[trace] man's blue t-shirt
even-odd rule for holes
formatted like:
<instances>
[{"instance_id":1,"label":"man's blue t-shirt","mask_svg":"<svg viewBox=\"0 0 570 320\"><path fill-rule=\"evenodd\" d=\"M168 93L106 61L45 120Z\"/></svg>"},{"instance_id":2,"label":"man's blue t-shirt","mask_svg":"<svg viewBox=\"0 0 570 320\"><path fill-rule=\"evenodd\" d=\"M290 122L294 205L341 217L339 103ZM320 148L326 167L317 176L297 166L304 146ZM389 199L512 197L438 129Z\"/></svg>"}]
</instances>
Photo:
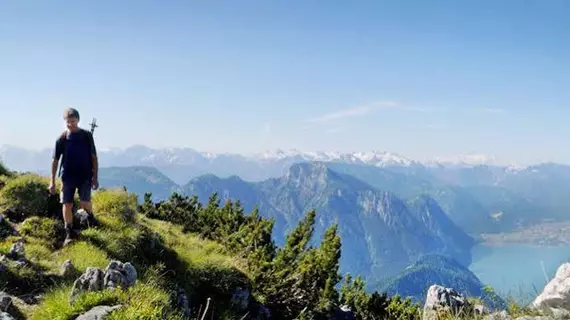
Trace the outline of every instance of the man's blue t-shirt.
<instances>
[{"instance_id":1,"label":"man's blue t-shirt","mask_svg":"<svg viewBox=\"0 0 570 320\"><path fill-rule=\"evenodd\" d=\"M77 183L87 181L92 179L93 171L93 167L92 156L96 156L96 150L92 134L88 131L80 128L80 129L74 132L68 132L60 137L56 142L53 158L59 160L61 156L62 166L61 176L63 181L73 181Z\"/></svg>"}]
</instances>

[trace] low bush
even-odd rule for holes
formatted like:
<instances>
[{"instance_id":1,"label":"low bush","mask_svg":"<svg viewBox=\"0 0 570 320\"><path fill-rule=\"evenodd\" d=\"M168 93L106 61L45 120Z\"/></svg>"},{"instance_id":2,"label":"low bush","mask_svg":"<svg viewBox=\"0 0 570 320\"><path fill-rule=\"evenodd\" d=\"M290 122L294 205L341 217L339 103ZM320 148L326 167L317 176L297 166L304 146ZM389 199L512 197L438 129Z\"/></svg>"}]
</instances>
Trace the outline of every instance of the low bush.
<instances>
[{"instance_id":1,"label":"low bush","mask_svg":"<svg viewBox=\"0 0 570 320\"><path fill-rule=\"evenodd\" d=\"M41 176L34 174L23 174L6 181L4 186L0 191L0 212L11 212L10 218L14 221L20 222L30 215L47 215L49 191L48 193L49 180Z\"/></svg>"},{"instance_id":2,"label":"low bush","mask_svg":"<svg viewBox=\"0 0 570 320\"><path fill-rule=\"evenodd\" d=\"M107 189L105 190L100 190L94 193L92 201L93 203L93 211L97 216L113 220L119 220L122 222L133 222L134 220L138 204L136 195L121 189Z\"/></svg>"},{"instance_id":3,"label":"low bush","mask_svg":"<svg viewBox=\"0 0 570 320\"><path fill-rule=\"evenodd\" d=\"M23 235L39 239L43 241L51 248L55 248L58 242L63 239L64 231L63 222L43 217L33 216L28 218L21 224L20 229L20 233Z\"/></svg>"}]
</instances>

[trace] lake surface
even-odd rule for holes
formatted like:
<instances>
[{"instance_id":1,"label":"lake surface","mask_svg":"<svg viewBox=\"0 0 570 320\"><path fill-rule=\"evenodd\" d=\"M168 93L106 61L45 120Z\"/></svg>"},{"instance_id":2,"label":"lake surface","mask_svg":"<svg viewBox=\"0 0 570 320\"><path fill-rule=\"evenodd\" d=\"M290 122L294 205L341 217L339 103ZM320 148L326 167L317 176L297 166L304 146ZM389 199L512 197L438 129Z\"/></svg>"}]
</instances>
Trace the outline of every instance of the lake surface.
<instances>
[{"instance_id":1,"label":"lake surface","mask_svg":"<svg viewBox=\"0 0 570 320\"><path fill-rule=\"evenodd\" d=\"M541 292L547 282L553 278L558 267L565 262L570 262L570 247L544 247L521 244L510 244L501 246L492 246L478 245L472 250L473 262L469 268L484 284L491 285L503 297L512 297L520 303L529 303Z\"/></svg>"}]
</instances>

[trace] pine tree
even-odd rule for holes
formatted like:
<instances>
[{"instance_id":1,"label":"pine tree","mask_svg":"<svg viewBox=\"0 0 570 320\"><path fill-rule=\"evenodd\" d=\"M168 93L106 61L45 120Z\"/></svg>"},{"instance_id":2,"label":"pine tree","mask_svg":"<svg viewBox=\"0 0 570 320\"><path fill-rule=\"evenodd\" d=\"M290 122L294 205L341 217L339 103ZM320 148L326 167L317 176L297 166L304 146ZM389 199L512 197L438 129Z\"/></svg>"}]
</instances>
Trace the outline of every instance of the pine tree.
<instances>
[{"instance_id":1,"label":"pine tree","mask_svg":"<svg viewBox=\"0 0 570 320\"><path fill-rule=\"evenodd\" d=\"M267 276L266 281L269 285L263 289L266 299L266 303L272 310L276 310L280 318L285 319L290 319L298 316L303 304L296 303L301 298L295 290L299 287L294 284L299 282L299 264L306 255L316 255L314 250L308 246L313 235L316 212L312 210L307 213L303 220L299 221L295 229L288 233L284 247L279 250Z\"/></svg>"}]
</instances>

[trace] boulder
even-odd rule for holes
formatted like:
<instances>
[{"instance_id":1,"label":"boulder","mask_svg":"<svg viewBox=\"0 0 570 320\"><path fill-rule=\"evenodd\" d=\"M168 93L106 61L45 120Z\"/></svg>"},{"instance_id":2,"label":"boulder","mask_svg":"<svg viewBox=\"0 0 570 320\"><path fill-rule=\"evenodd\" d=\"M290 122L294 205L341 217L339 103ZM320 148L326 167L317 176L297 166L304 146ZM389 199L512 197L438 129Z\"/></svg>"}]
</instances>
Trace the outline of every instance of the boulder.
<instances>
[{"instance_id":1,"label":"boulder","mask_svg":"<svg viewBox=\"0 0 570 320\"><path fill-rule=\"evenodd\" d=\"M77 295L83 292L87 292L96 291L102 290L103 286L103 281L104 275L102 270L98 268L88 267L85 273L80 276L74 283L70 299L71 302L74 301Z\"/></svg>"},{"instance_id":2,"label":"boulder","mask_svg":"<svg viewBox=\"0 0 570 320\"><path fill-rule=\"evenodd\" d=\"M75 281L71 294L70 301L73 302L78 293L89 291L98 291L106 288L111 290L118 287L127 288L135 284L137 279L137 272L133 265L128 262L124 264L119 261L111 261L107 267L105 272L98 268L91 267Z\"/></svg>"},{"instance_id":3,"label":"boulder","mask_svg":"<svg viewBox=\"0 0 570 320\"><path fill-rule=\"evenodd\" d=\"M83 209L79 209L74 213L73 220L74 225L78 226L82 229L86 229L97 225L97 222L93 215L88 213L88 212Z\"/></svg>"},{"instance_id":4,"label":"boulder","mask_svg":"<svg viewBox=\"0 0 570 320\"><path fill-rule=\"evenodd\" d=\"M107 288L115 288L118 286L125 288L129 287L135 284L137 279L137 274L136 270L132 264L128 262L124 264L119 261L111 261L106 269L106 273L104 279L104 286Z\"/></svg>"},{"instance_id":5,"label":"boulder","mask_svg":"<svg viewBox=\"0 0 570 320\"><path fill-rule=\"evenodd\" d=\"M473 310L465 297L452 288L447 288L437 285L432 285L428 290L423 312L423 320L435 320L439 319L439 313L445 313L450 314L453 316L472 314Z\"/></svg>"},{"instance_id":6,"label":"boulder","mask_svg":"<svg viewBox=\"0 0 570 320\"><path fill-rule=\"evenodd\" d=\"M87 312L81 315L74 320L102 320L106 319L108 315L112 312L121 308L122 308L122 305L112 306L98 306L94 307Z\"/></svg>"},{"instance_id":7,"label":"boulder","mask_svg":"<svg viewBox=\"0 0 570 320\"><path fill-rule=\"evenodd\" d=\"M545 310L551 308L570 309L570 263L563 263L558 269L554 277L544 288L541 294L537 296L530 306L537 309Z\"/></svg>"}]
</instances>

